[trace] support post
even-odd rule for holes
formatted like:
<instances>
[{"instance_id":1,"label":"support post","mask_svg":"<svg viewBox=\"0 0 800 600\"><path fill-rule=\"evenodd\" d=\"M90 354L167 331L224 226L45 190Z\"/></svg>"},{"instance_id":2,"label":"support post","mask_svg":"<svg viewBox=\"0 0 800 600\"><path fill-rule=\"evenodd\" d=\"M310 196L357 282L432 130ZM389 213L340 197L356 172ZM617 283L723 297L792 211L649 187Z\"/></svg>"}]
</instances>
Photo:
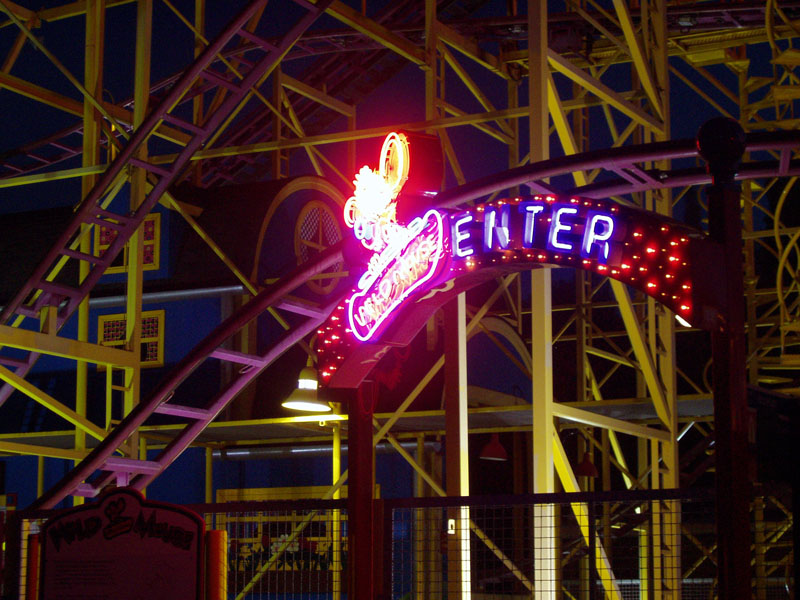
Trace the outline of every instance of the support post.
<instances>
[{"instance_id":1,"label":"support post","mask_svg":"<svg viewBox=\"0 0 800 600\"><path fill-rule=\"evenodd\" d=\"M26 591L25 600L37 600L39 597L40 565L41 549L41 539L40 534L30 534L28 538L26 584Z\"/></svg>"},{"instance_id":2,"label":"support post","mask_svg":"<svg viewBox=\"0 0 800 600\"><path fill-rule=\"evenodd\" d=\"M445 401L445 423L446 491L448 496L469 496L468 408L467 404L466 311L465 293L461 293L444 307L445 381L444 387ZM468 507L453 507L448 510L447 541L448 599L469 598L471 593L470 532Z\"/></svg>"},{"instance_id":3,"label":"support post","mask_svg":"<svg viewBox=\"0 0 800 600\"><path fill-rule=\"evenodd\" d=\"M553 414L551 279L549 269L536 269L531 272L531 312L532 402L533 489L534 493L550 493L555 491L553 444L555 433ZM529 64L528 87L529 127L529 162L533 163L549 158L549 114L547 88L547 76L549 72L547 57L548 6L546 0L528 0L528 42ZM555 544L557 529L554 504L537 504L534 509L534 522L535 594L536 600L554 600L558 595L555 583L559 578Z\"/></svg>"},{"instance_id":4,"label":"support post","mask_svg":"<svg viewBox=\"0 0 800 600\"><path fill-rule=\"evenodd\" d=\"M792 477L792 515L800 514L800 475L795 471ZM792 532L792 544L794 557L800 556L800 527L793 525ZM795 591L797 588L797 582L800 581L800 560L794 559L793 564L792 573L795 584Z\"/></svg>"},{"instance_id":5,"label":"support post","mask_svg":"<svg viewBox=\"0 0 800 600\"><path fill-rule=\"evenodd\" d=\"M86 3L85 55L84 62L84 86L97 98L102 98L102 82L104 43L104 25L105 3L91 0ZM103 119L88 100L84 98L83 119L82 167L91 167L100 164L100 137ZM88 380L88 364L84 361L78 360L76 364L76 394L75 409L77 414L85 418L87 414ZM78 327L77 340L85 342L89 340L89 299L88 294L78 307ZM92 174L82 177L81 197L85 198L96 183L97 175ZM85 431L75 428L74 450L81 451L86 449L86 436ZM87 231L88 226L83 225L80 251L86 254L91 254L91 238ZM82 283L90 272L90 264L82 260L79 264L79 279ZM73 496L73 505L83 504L83 497Z\"/></svg>"},{"instance_id":6,"label":"support post","mask_svg":"<svg viewBox=\"0 0 800 600\"><path fill-rule=\"evenodd\" d=\"M588 539L588 596L589 600L596 600L597 594L597 570L596 566L597 552L597 540L596 511L594 501L592 500L587 503Z\"/></svg>"},{"instance_id":7,"label":"support post","mask_svg":"<svg viewBox=\"0 0 800 600\"><path fill-rule=\"evenodd\" d=\"M354 600L373 600L374 585L373 576L376 564L373 530L374 459L372 437L372 421L377 386L372 382L366 380L351 397L348 406L348 506L349 586L348 597Z\"/></svg>"},{"instance_id":8,"label":"support post","mask_svg":"<svg viewBox=\"0 0 800 600\"><path fill-rule=\"evenodd\" d=\"M206 600L225 600L228 596L227 590L228 572L227 562L228 546L227 530L211 530L206 532Z\"/></svg>"},{"instance_id":9,"label":"support post","mask_svg":"<svg viewBox=\"0 0 800 600\"><path fill-rule=\"evenodd\" d=\"M135 73L133 122L134 128L139 127L145 119L149 102L153 0L138 0L136 17L137 31L135 57ZM142 308L144 227L139 227L129 240L128 251L126 305L126 349L139 353L141 345L141 318ZM124 374L125 379L123 405L123 418L128 415L140 399L141 369L139 365L133 368L126 368ZM136 210L146 198L147 173L142 168L133 168L130 177L130 206L132 211ZM137 458L139 438L138 430L129 437L130 457ZM136 151L136 159L147 161L147 146L144 145Z\"/></svg>"},{"instance_id":10,"label":"support post","mask_svg":"<svg viewBox=\"0 0 800 600\"><path fill-rule=\"evenodd\" d=\"M333 549L332 553L333 559L331 566L332 574L332 600L340 600L342 592L342 577L341 560L342 556L341 523L341 514L339 509L333 509L331 516L331 523L332 531L331 542ZM342 457L341 445L342 439L342 432L340 423L334 422L333 426L332 455L332 484L335 485L341 477ZM337 488L333 494L333 499L341 499L341 489ZM334 414L340 414L341 408L338 402L333 407Z\"/></svg>"},{"instance_id":11,"label":"support post","mask_svg":"<svg viewBox=\"0 0 800 600\"><path fill-rule=\"evenodd\" d=\"M713 183L707 190L710 236L724 247L724 287L719 298L719 324L712 334L713 388L715 428L715 465L716 473L719 597L731 600L751 598L751 557L750 510L751 487L748 477L748 422L744 322L744 295L743 282L740 190L734 179L736 167L744 151L745 135L739 123L725 118L717 118L705 123L698 133L698 147L702 156L707 160Z\"/></svg>"},{"instance_id":12,"label":"support post","mask_svg":"<svg viewBox=\"0 0 800 600\"><path fill-rule=\"evenodd\" d=\"M213 483L213 449L210 447L205 447L205 502L210 503L214 502Z\"/></svg>"}]
</instances>

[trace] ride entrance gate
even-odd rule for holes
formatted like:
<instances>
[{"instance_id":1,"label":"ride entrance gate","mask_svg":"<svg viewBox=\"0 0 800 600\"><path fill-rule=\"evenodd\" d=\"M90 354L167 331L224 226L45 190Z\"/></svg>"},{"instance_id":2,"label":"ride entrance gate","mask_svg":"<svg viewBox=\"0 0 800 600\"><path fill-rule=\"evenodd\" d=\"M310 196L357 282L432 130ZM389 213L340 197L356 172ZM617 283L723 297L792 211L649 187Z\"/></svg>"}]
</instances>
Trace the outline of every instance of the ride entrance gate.
<instances>
[{"instance_id":1,"label":"ride entrance gate","mask_svg":"<svg viewBox=\"0 0 800 600\"><path fill-rule=\"evenodd\" d=\"M330 388L336 378L351 377L350 384L357 383L377 361L390 339L395 345L414 333L436 308L477 282L515 268L530 268L530 257L514 255L524 252L543 254L555 262L557 256L580 266L587 260L593 269L623 269L614 262L624 255L628 222L601 199L607 194L598 186L590 194L543 194L539 196L512 198L506 203L483 206L491 216L488 228L479 211L459 210L444 218L445 211L496 190L586 167L601 159L580 156L510 171L489 181L479 181L436 197L433 215L418 223L396 221L411 234L399 248L417 240L417 256L428 257L428 267L420 271L432 285L424 296L422 286L412 289L404 299L403 318L372 323L381 340L353 343L348 355L351 365L342 363L330 380ZM278 306L305 281L340 261L343 255L342 247L330 249L261 293L199 344L145 400L136 407L74 471L36 504L47 508L69 493L91 494L122 474L130 475L124 479L134 488L141 489L164 469L203 428L189 425L182 436L140 469L134 459L108 459L153 411L194 418L201 413L168 402L177 386L205 359L212 358L254 367L241 370L237 378L202 411L203 419L210 419L279 355L314 330L324 330L326 315L346 310L338 294L333 294L328 305L309 313L307 320L296 324L261 356L240 356L223 349L222 343L254 318L273 306ZM578 491L577 483L563 449L553 435L552 418L557 417L640 437L650 444L663 467L659 471L659 483L667 488L676 485L675 458L676 414L658 380L638 326L629 327L633 349L662 424L658 427L647 427L556 404L534 403L534 420L545 425L545 435L538 434L537 457L558 473L567 491ZM649 157L675 157L693 155L692 144L682 143L641 147L636 157L626 148L626 160L633 166ZM701 285L706 279L689 281L691 319L702 323L707 313ZM523 264L499 264L468 270L470 256L485 258L495 252L505 253ZM700 258L714 257L718 242L687 230L687 247L712 248ZM746 174L769 172L794 173L795 165L782 159L773 164L741 169ZM623 285L612 284L626 322L635 321L630 298ZM798 140L781 138L772 142L757 141L759 149L769 147L787 157ZM378 277L398 256L385 255L372 249ZM605 192L626 185L636 191L655 184L644 178L637 183L608 182ZM441 277L447 265L464 265L465 272L451 281ZM425 249L435 245L420 242L419 232L442 243L440 254ZM376 282L368 277L347 296L352 297ZM392 425L391 419L373 436L373 441L383 438ZM710 176L698 171L692 176L698 184L708 181ZM664 187L678 181L667 175L657 179ZM672 221L663 220L654 231L661 232L661 226L681 228ZM365 320L369 334L368 311L351 313ZM644 292L657 290L646 284L660 282L642 279ZM549 323L538 323L538 334L548 331ZM647 254L662 255L672 256L659 250ZM668 547L664 556L677 556ZM405 403L397 411L401 414L409 404ZM465 520L465 513L453 518ZM693 265L689 251L688 267ZM462 318L461 332L466 328ZM537 344L546 338L535 338ZM100 474L90 477L99 468ZM553 518L545 513L540 517Z\"/></svg>"}]
</instances>

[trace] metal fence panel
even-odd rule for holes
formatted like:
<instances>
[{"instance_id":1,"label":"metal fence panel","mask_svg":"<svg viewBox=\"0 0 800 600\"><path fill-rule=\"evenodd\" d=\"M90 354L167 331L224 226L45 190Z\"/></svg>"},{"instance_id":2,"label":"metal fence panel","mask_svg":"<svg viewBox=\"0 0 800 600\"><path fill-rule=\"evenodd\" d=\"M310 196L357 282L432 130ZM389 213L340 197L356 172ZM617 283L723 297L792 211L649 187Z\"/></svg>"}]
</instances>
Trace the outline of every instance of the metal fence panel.
<instances>
[{"instance_id":1,"label":"metal fence panel","mask_svg":"<svg viewBox=\"0 0 800 600\"><path fill-rule=\"evenodd\" d=\"M546 501L530 501L541 496L511 497L489 505L472 498L405 501L391 505L392 557L391 597L396 599L465 598L476 600L531 598L535 588L552 590L552 597L584 600L603 599L699 598L710 599L717 597L716 534L714 502L710 496L652 492L644 494L608 494L550 495ZM758 497L754 504L754 597L763 600L791 597L791 515L775 496ZM765 506L759 515L759 502Z\"/></svg>"},{"instance_id":2,"label":"metal fence panel","mask_svg":"<svg viewBox=\"0 0 800 600\"><path fill-rule=\"evenodd\" d=\"M717 599L716 530L713 496L676 491L562 494L554 495L383 500L383 543L375 562L385 565L383 576L376 586L382 599L413 600L433 599L512 600L532 598L535 589L552 591L551 597L571 600L696 599ZM228 600L346 600L350 566L348 556L346 501L297 501L239 502L189 506L205 517L208 528L226 530L228 538ZM790 496L780 492L757 495L752 503L753 593L754 600L789 600L794 597L793 517ZM29 565L28 546L31 534L36 534L47 515L38 512L33 519L22 515L21 527L7 543L21 545L21 561L14 598L26 599L26 575Z\"/></svg>"}]
</instances>

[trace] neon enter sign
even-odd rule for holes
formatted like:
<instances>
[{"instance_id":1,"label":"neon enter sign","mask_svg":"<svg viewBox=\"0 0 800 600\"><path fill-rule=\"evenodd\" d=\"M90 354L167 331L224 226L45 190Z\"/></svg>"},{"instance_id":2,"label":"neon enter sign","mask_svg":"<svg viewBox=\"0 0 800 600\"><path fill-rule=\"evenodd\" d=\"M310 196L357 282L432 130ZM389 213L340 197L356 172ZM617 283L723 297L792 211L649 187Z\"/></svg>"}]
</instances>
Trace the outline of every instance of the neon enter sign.
<instances>
[{"instance_id":1,"label":"neon enter sign","mask_svg":"<svg viewBox=\"0 0 800 600\"><path fill-rule=\"evenodd\" d=\"M425 216L410 222L408 235L396 246L390 244L370 265L371 269L360 279L358 289L349 300L347 314L351 333L361 341L372 340L391 319L395 310L412 294L462 274L488 266L540 263L568 265L595 271L621 280L643 289L683 316L688 316L691 310L691 292L685 252L689 239L685 233L662 225L655 231L639 218L636 225L624 209L609 202L574 198L564 201L549 195L504 200L453 213L430 209Z\"/></svg>"},{"instance_id":2,"label":"neon enter sign","mask_svg":"<svg viewBox=\"0 0 800 600\"><path fill-rule=\"evenodd\" d=\"M330 379L343 358L346 346L356 342L378 342L405 304L418 300L438 286L486 268L512 271L530 268L537 264L554 264L586 269L621 281L648 294L687 320L692 317L692 285L688 258L690 242L698 233L689 227L656 214L602 200L541 195L498 200L457 211L430 209L404 226L396 218L397 200L409 172L409 148L403 134L390 134L383 146L379 171L363 167L355 181L355 191L345 207L345 222L354 230L354 234L372 254L353 293L318 331L319 368L323 381Z\"/></svg>"}]
</instances>

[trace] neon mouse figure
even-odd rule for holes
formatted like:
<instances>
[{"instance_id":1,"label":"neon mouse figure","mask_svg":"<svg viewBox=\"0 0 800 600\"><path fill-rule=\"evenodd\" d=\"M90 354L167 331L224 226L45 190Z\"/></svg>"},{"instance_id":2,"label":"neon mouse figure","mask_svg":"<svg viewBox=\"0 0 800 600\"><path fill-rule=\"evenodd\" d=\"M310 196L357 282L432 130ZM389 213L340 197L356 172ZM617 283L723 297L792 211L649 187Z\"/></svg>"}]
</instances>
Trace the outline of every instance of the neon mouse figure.
<instances>
[{"instance_id":1,"label":"neon mouse figure","mask_svg":"<svg viewBox=\"0 0 800 600\"><path fill-rule=\"evenodd\" d=\"M396 212L396 199L408 179L409 167L409 147L407 137L401 133L391 133L385 139L381 150L379 167L376 171L365 165L360 170L353 181L355 188L352 196L347 200L344 210L344 219L347 226L353 229L355 235L366 248L379 253L402 234L403 227L397 223Z\"/></svg>"}]
</instances>

